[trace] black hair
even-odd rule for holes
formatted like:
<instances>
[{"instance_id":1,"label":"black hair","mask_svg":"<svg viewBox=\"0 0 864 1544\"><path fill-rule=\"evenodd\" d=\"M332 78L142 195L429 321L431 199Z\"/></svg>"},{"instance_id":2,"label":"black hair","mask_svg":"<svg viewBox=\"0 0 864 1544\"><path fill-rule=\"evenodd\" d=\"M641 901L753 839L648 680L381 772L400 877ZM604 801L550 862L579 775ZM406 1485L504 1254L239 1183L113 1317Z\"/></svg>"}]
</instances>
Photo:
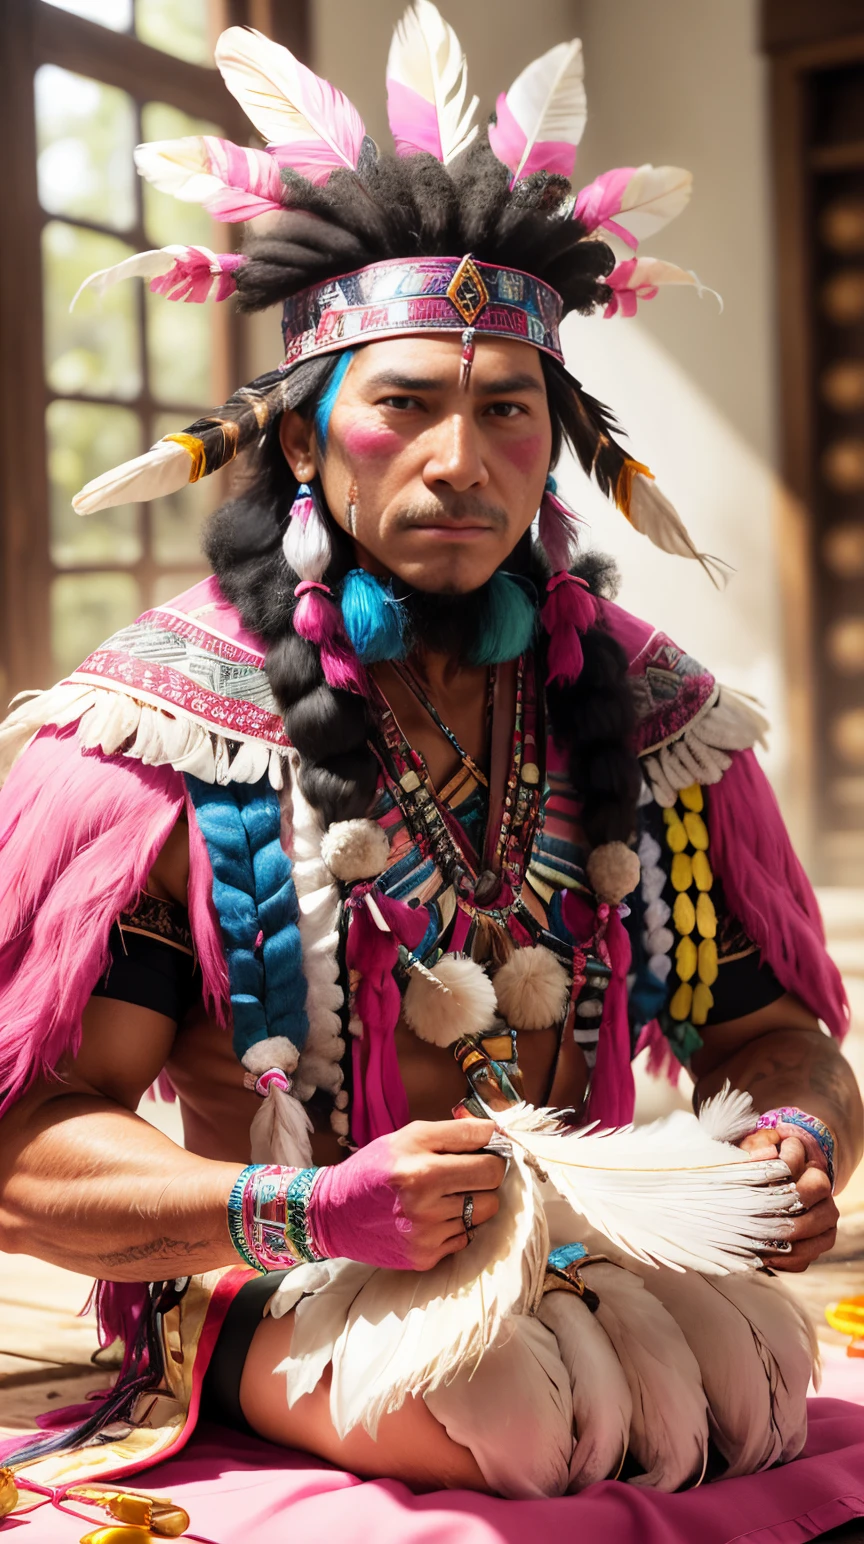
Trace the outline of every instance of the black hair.
<instances>
[{"instance_id":1,"label":"black hair","mask_svg":"<svg viewBox=\"0 0 864 1544\"><path fill-rule=\"evenodd\" d=\"M465 254L532 273L561 293L565 311L589 312L610 299L605 280L615 262L610 249L563 215L570 186L564 178L539 172L510 190L510 175L483 138L446 170L432 156L379 157L367 150L356 173L336 171L322 189L286 172L292 203L263 236L253 238L236 276L240 306L250 311L272 306L311 285L385 258ZM298 484L280 448L276 418L246 458L246 482L240 494L210 517L204 548L226 598L237 607L245 625L266 641L266 671L289 737L300 753L302 791L327 823L366 814L375 789L378 763L368 741L373 728L365 699L326 685L317 649L295 633L292 623L296 577L285 564L280 547ZM575 686L549 690L552 733L569 747L574 784L583 801L583 822L589 845L632 837L640 775L632 747L633 713L622 650L606 631L596 626L584 638L585 667ZM566 441L609 492L624 455L611 436L612 420L555 359L544 355L542 361L552 428L552 465ZM332 355L303 362L284 375L279 404L310 419L340 356ZM354 563L350 541L331 521L333 559L327 580L337 583ZM527 541L507 560L541 582L549 572L541 549ZM588 583L601 590L609 576L595 564L586 568Z\"/></svg>"}]
</instances>

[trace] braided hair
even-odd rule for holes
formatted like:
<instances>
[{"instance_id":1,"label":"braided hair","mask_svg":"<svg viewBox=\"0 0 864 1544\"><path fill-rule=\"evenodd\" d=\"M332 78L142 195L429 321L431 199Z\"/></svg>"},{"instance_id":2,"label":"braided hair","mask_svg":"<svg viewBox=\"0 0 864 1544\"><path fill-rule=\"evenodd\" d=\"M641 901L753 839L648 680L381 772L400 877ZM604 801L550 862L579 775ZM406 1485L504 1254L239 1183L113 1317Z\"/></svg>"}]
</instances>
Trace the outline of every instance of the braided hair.
<instances>
[{"instance_id":1,"label":"braided hair","mask_svg":"<svg viewBox=\"0 0 864 1544\"><path fill-rule=\"evenodd\" d=\"M563 177L538 172L510 189L510 174L482 139L447 169L431 156L362 158L357 172L335 171L321 188L287 171L293 206L250 242L246 262L236 273L240 307L253 311L277 304L308 286L387 258L473 253L475 258L529 271L561 293L565 311L590 312L610 299L605 279L615 262L606 243L588 238L576 220L555 217L570 189ZM246 482L238 496L210 517L204 548L225 596L267 645L265 668L289 738L300 754L302 792L326 824L367 814L375 788L378 764L369 744L372 726L365 698L326 683L317 648L292 627L296 578L286 564L280 547L298 485L280 447L278 418L245 457ZM585 833L592 847L611 840L629 840L634 830L640 771L631 747L633 719L623 651L599 625L583 638L584 670L574 685L549 689L552 731L569 749L574 785L582 796ZM613 439L611 418L557 361L544 355L542 361L551 420L553 465L567 441L589 473L600 465L607 487L613 487L626 458ZM340 359L336 354L301 362L282 378L280 405L311 419ZM334 521L330 521L333 556L327 579L336 584L355 563L350 542ZM541 548L526 542L509 560L540 581L549 574ZM585 575L592 587L602 588L597 572Z\"/></svg>"}]
</instances>

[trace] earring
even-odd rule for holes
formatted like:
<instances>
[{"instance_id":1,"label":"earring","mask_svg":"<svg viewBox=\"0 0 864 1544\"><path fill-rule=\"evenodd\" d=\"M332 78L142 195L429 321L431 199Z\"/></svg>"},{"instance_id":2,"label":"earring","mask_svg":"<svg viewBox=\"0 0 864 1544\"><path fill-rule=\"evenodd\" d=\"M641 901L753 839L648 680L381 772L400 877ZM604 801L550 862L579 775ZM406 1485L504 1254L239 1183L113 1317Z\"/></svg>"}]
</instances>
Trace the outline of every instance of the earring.
<instances>
[{"instance_id":1,"label":"earring","mask_svg":"<svg viewBox=\"0 0 864 1544\"><path fill-rule=\"evenodd\" d=\"M356 529L357 507L357 491L356 482L352 479L348 494L346 509L346 522L349 534L354 537Z\"/></svg>"}]
</instances>

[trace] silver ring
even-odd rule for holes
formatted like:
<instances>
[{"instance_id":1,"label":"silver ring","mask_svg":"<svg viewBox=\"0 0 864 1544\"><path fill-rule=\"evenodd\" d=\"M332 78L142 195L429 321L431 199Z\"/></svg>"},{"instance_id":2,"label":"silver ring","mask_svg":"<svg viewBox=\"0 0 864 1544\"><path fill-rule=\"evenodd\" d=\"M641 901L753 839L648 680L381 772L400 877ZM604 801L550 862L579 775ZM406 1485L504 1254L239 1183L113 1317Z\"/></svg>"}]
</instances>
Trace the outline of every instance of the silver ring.
<instances>
[{"instance_id":1,"label":"silver ring","mask_svg":"<svg viewBox=\"0 0 864 1544\"><path fill-rule=\"evenodd\" d=\"M473 1225L474 1199L471 1193L466 1193L463 1200L462 1213L462 1220L465 1231L470 1241Z\"/></svg>"}]
</instances>

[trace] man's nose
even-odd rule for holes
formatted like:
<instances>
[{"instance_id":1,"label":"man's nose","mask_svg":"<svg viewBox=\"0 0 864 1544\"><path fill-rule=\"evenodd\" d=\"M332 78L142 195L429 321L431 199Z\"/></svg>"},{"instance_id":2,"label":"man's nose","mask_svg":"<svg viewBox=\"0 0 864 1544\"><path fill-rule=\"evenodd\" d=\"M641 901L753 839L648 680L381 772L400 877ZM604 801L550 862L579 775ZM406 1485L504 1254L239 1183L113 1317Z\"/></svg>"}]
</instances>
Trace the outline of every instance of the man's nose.
<instances>
[{"instance_id":1,"label":"man's nose","mask_svg":"<svg viewBox=\"0 0 864 1544\"><path fill-rule=\"evenodd\" d=\"M455 412L441 420L435 427L424 471L424 480L430 489L443 482L458 492L465 492L472 488L485 486L488 481L488 473L482 454L481 437L472 417L461 412Z\"/></svg>"}]
</instances>

